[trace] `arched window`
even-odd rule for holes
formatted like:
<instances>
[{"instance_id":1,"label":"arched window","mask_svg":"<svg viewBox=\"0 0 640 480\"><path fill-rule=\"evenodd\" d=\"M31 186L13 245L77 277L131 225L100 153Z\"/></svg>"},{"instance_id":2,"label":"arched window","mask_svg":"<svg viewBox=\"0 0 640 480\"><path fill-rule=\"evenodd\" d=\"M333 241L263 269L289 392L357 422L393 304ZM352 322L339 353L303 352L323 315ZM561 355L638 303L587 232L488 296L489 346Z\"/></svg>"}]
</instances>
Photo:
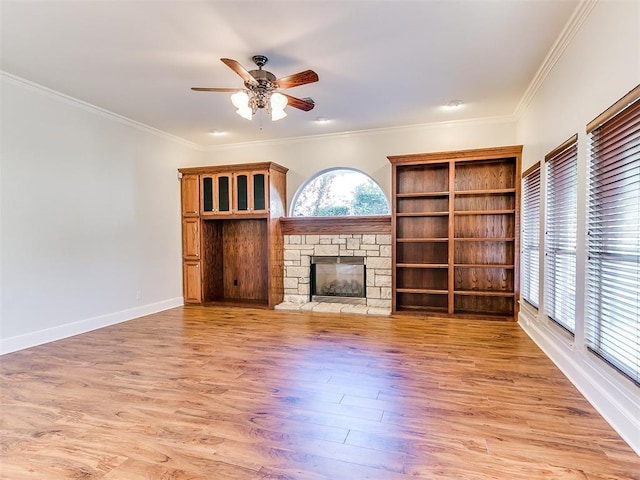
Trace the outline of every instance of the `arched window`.
<instances>
[{"instance_id":1,"label":"arched window","mask_svg":"<svg viewBox=\"0 0 640 480\"><path fill-rule=\"evenodd\" d=\"M292 203L291 216L341 216L382 215L389 214L390 210L388 201L379 185L367 175L357 170L348 168L334 168L320 172L311 178L298 189Z\"/></svg>"}]
</instances>

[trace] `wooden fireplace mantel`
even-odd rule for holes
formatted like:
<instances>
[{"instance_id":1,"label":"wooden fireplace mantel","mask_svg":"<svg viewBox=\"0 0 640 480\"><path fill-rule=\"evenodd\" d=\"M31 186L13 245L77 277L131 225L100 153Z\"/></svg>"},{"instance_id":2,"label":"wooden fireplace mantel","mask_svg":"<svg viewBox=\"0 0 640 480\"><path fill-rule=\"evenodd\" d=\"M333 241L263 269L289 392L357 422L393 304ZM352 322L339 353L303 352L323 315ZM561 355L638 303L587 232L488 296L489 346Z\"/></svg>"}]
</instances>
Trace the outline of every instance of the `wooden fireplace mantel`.
<instances>
[{"instance_id":1,"label":"wooden fireplace mantel","mask_svg":"<svg viewBox=\"0 0 640 480\"><path fill-rule=\"evenodd\" d=\"M285 235L324 234L391 234L391 215L377 215L375 216L322 217L281 217L279 220L282 232Z\"/></svg>"}]
</instances>

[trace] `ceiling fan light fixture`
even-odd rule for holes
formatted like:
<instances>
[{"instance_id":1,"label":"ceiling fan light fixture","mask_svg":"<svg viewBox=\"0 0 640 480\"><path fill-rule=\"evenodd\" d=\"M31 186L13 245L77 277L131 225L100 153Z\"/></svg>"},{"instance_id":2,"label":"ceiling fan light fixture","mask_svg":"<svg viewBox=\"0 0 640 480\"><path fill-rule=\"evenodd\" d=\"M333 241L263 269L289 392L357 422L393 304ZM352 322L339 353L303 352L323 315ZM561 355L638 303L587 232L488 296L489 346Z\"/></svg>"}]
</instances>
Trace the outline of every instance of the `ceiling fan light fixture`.
<instances>
[{"instance_id":1,"label":"ceiling fan light fixture","mask_svg":"<svg viewBox=\"0 0 640 480\"><path fill-rule=\"evenodd\" d=\"M248 108L249 104L249 96L247 92L243 90L235 92L231 96L231 101L234 106L239 110L244 108Z\"/></svg>"},{"instance_id":2,"label":"ceiling fan light fixture","mask_svg":"<svg viewBox=\"0 0 640 480\"><path fill-rule=\"evenodd\" d=\"M287 116L287 113L283 110L279 110L273 109L271 114L272 118L272 121L276 121L281 119Z\"/></svg>"},{"instance_id":3,"label":"ceiling fan light fixture","mask_svg":"<svg viewBox=\"0 0 640 480\"><path fill-rule=\"evenodd\" d=\"M286 96L277 92L273 92L270 99L271 108L275 110L283 110L287 105L288 101Z\"/></svg>"},{"instance_id":4,"label":"ceiling fan light fixture","mask_svg":"<svg viewBox=\"0 0 640 480\"><path fill-rule=\"evenodd\" d=\"M284 109L287 105L288 101L286 96L282 94L277 92L273 92L270 97L270 107L271 111L272 121L276 121L288 116Z\"/></svg>"},{"instance_id":5,"label":"ceiling fan light fixture","mask_svg":"<svg viewBox=\"0 0 640 480\"><path fill-rule=\"evenodd\" d=\"M253 115L253 111L251 107L248 105L245 106L237 109L236 113L242 117L248 120L252 120Z\"/></svg>"}]
</instances>

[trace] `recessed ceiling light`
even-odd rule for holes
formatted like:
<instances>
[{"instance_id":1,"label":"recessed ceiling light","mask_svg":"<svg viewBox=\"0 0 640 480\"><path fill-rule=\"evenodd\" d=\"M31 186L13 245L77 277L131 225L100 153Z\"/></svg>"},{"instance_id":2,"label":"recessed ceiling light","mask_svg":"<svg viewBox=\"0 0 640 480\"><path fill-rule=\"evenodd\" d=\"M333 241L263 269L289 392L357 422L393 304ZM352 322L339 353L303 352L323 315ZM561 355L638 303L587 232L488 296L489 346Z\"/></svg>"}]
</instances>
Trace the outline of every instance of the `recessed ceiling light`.
<instances>
[{"instance_id":1,"label":"recessed ceiling light","mask_svg":"<svg viewBox=\"0 0 640 480\"><path fill-rule=\"evenodd\" d=\"M451 101L447 103L444 107L445 109L450 110L454 110L459 108L462 107L463 103L459 100L451 100Z\"/></svg>"},{"instance_id":2,"label":"recessed ceiling light","mask_svg":"<svg viewBox=\"0 0 640 480\"><path fill-rule=\"evenodd\" d=\"M321 124L329 123L330 121L328 118L324 117L316 117L315 120L316 123Z\"/></svg>"},{"instance_id":3,"label":"recessed ceiling light","mask_svg":"<svg viewBox=\"0 0 640 480\"><path fill-rule=\"evenodd\" d=\"M226 132L219 130L216 129L209 131L209 133L212 136L222 136L226 134Z\"/></svg>"}]
</instances>

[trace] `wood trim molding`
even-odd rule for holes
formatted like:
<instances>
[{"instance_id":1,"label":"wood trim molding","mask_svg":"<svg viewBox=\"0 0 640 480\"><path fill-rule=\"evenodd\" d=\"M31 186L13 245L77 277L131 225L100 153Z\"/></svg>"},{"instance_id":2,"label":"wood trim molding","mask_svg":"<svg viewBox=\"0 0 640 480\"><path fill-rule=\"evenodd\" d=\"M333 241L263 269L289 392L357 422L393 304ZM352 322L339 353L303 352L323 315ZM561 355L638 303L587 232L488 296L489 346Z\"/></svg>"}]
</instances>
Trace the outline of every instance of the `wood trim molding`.
<instances>
[{"instance_id":1,"label":"wood trim molding","mask_svg":"<svg viewBox=\"0 0 640 480\"><path fill-rule=\"evenodd\" d=\"M586 128L586 133L590 133L610 119L631 104L640 99L640 85L638 85L619 100L589 123Z\"/></svg>"},{"instance_id":2,"label":"wood trim molding","mask_svg":"<svg viewBox=\"0 0 640 480\"><path fill-rule=\"evenodd\" d=\"M514 157L521 155L523 148L521 144L514 146L510 146L454 151L400 155L386 157L393 164L422 164L432 162L440 162L448 160L460 161L490 159Z\"/></svg>"},{"instance_id":3,"label":"wood trim molding","mask_svg":"<svg viewBox=\"0 0 640 480\"><path fill-rule=\"evenodd\" d=\"M360 216L338 217L282 217L279 219L283 235L314 234L391 234L391 215L379 215L377 216Z\"/></svg>"},{"instance_id":4,"label":"wood trim molding","mask_svg":"<svg viewBox=\"0 0 640 480\"><path fill-rule=\"evenodd\" d=\"M545 156L545 162L546 162L553 158L557 155L577 142L577 137L578 139L577 133L564 142L559 146L554 149Z\"/></svg>"},{"instance_id":5,"label":"wood trim molding","mask_svg":"<svg viewBox=\"0 0 640 480\"><path fill-rule=\"evenodd\" d=\"M522 173L522 178L526 177L528 175L535 170L540 168L542 162L538 161L527 169L527 170Z\"/></svg>"},{"instance_id":6,"label":"wood trim molding","mask_svg":"<svg viewBox=\"0 0 640 480\"><path fill-rule=\"evenodd\" d=\"M178 171L183 174L194 174L211 173L226 172L234 170L238 171L257 170L263 170L270 169L285 173L289 170L287 168L272 162L261 162L259 163L248 163L228 165L230 164L210 166L179 168Z\"/></svg>"}]
</instances>

